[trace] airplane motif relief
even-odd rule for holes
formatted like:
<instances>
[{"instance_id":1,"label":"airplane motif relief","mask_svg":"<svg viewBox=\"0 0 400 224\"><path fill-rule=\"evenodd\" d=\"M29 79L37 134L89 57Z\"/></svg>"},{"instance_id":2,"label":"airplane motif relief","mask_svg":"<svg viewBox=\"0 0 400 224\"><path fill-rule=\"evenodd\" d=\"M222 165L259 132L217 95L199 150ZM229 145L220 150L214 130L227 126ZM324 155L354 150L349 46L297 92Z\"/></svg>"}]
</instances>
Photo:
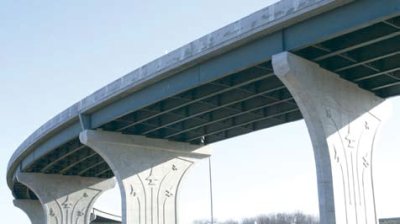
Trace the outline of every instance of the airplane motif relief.
<instances>
[{"instance_id":1,"label":"airplane motif relief","mask_svg":"<svg viewBox=\"0 0 400 224\"><path fill-rule=\"evenodd\" d=\"M50 214L48 214L52 217L56 216L55 215L55 213L53 209L53 208L50 208Z\"/></svg>"},{"instance_id":2,"label":"airplane motif relief","mask_svg":"<svg viewBox=\"0 0 400 224\"><path fill-rule=\"evenodd\" d=\"M167 190L165 192L165 196L168 197L174 196L173 195L173 193L171 191Z\"/></svg>"},{"instance_id":3,"label":"airplane motif relief","mask_svg":"<svg viewBox=\"0 0 400 224\"><path fill-rule=\"evenodd\" d=\"M365 121L364 126L365 129L367 130L371 129L370 128L368 121Z\"/></svg>"},{"instance_id":4,"label":"airplane motif relief","mask_svg":"<svg viewBox=\"0 0 400 224\"><path fill-rule=\"evenodd\" d=\"M368 160L368 153L366 153L362 158L364 167L367 168L371 165L369 163Z\"/></svg>"},{"instance_id":5,"label":"airplane motif relief","mask_svg":"<svg viewBox=\"0 0 400 224\"><path fill-rule=\"evenodd\" d=\"M81 216L85 215L84 209L77 211L77 216Z\"/></svg>"},{"instance_id":6,"label":"airplane motif relief","mask_svg":"<svg viewBox=\"0 0 400 224\"><path fill-rule=\"evenodd\" d=\"M63 207L67 209L71 208L72 206L72 202L69 201L69 196L67 196L65 200L62 204Z\"/></svg>"},{"instance_id":7,"label":"airplane motif relief","mask_svg":"<svg viewBox=\"0 0 400 224\"><path fill-rule=\"evenodd\" d=\"M325 111L326 111L326 115L328 118L332 118L332 114L330 110L331 109L326 108Z\"/></svg>"},{"instance_id":8,"label":"airplane motif relief","mask_svg":"<svg viewBox=\"0 0 400 224\"><path fill-rule=\"evenodd\" d=\"M130 194L132 197L136 197L137 194L132 185L130 185Z\"/></svg>"},{"instance_id":9,"label":"airplane motif relief","mask_svg":"<svg viewBox=\"0 0 400 224\"><path fill-rule=\"evenodd\" d=\"M355 148L356 139L354 135L351 133L350 128L350 124L348 127L348 132L346 136L345 135L345 139L347 143L347 147L350 148Z\"/></svg>"},{"instance_id":10,"label":"airplane motif relief","mask_svg":"<svg viewBox=\"0 0 400 224\"><path fill-rule=\"evenodd\" d=\"M340 161L339 154L338 156L337 150L335 146L333 146L334 152L334 158L337 163L341 162Z\"/></svg>"},{"instance_id":11,"label":"airplane motif relief","mask_svg":"<svg viewBox=\"0 0 400 224\"><path fill-rule=\"evenodd\" d=\"M147 181L148 181L148 185L150 186L154 186L157 185L158 180L153 174L153 168L151 168L149 176L144 179Z\"/></svg>"}]
</instances>

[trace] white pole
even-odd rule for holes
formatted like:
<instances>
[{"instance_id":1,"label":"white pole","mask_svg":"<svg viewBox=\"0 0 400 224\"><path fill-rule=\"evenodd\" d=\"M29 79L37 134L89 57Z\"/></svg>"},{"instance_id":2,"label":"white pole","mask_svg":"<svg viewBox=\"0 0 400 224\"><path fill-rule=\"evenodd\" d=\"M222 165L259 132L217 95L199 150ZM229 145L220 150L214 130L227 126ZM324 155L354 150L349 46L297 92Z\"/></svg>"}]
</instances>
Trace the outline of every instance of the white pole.
<instances>
[{"instance_id":1,"label":"white pole","mask_svg":"<svg viewBox=\"0 0 400 224\"><path fill-rule=\"evenodd\" d=\"M213 197L212 180L212 172L211 161L211 157L208 158L209 166L209 178L210 194L210 206L211 212L210 210L211 218L211 224L214 224L213 207Z\"/></svg>"}]
</instances>

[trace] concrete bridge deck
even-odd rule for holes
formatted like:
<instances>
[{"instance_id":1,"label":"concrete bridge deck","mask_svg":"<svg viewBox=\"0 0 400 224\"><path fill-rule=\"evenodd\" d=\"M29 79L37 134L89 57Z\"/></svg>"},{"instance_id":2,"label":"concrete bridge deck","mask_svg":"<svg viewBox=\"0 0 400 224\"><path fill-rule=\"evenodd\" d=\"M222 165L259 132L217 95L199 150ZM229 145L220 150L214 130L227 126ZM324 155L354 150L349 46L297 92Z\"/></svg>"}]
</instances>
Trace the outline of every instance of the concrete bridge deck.
<instances>
[{"instance_id":1,"label":"concrete bridge deck","mask_svg":"<svg viewBox=\"0 0 400 224\"><path fill-rule=\"evenodd\" d=\"M205 145L254 131L301 119L303 117L292 95L278 77L274 75L271 62L272 56L282 52L288 51L311 61L368 91L383 98L400 95L400 0L297 0L283 0L190 43L128 74L99 90L62 112L42 126L20 145L9 162L7 180L10 188L17 199L36 199L35 194L16 180L16 173L25 172L88 177L110 178L115 175L101 156L79 141L79 132L87 129L108 131L200 145Z\"/></svg>"}]
</instances>

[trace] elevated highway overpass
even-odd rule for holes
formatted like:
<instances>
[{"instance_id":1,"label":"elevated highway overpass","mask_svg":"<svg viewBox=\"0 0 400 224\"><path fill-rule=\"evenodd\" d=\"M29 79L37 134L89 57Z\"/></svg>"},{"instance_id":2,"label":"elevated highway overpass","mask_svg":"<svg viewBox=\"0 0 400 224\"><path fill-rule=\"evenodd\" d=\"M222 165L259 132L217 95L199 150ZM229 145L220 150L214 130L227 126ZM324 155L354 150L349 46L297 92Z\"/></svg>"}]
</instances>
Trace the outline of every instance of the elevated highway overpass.
<instances>
[{"instance_id":1,"label":"elevated highway overpass","mask_svg":"<svg viewBox=\"0 0 400 224\"><path fill-rule=\"evenodd\" d=\"M67 178L71 181L88 179L91 186L99 186L98 193L113 186L108 181L115 175L124 197L139 194L135 190L138 181L149 180L149 186L158 179L152 179L153 168L163 164L168 164L153 173L165 177L162 170L167 166L180 171L175 165L183 167L182 172L170 180L173 187L168 197L174 197L181 177L194 161L209 156L204 146L250 132L305 118L313 142L316 159L322 223L364 223L376 222L376 214L370 216L374 210L372 189L360 190L360 186L372 184L372 178L362 179L357 172L370 172L371 151L349 154L345 149L340 157L335 141L342 142L341 147L356 148L363 147L372 149L374 135L364 138L367 143L354 136L365 133L355 128L357 133L350 133L351 123L362 118L366 130L376 130L384 116L381 107L385 99L400 95L400 0L283 0L188 44L141 67L104 87L70 107L47 122L24 141L14 153L8 165L7 182L16 200L39 200L44 204L47 221L65 212L62 208L59 214L51 210L52 205L44 203L40 191L31 182L39 178L44 184L48 180ZM132 223L154 218L144 208L131 207L124 208L123 222ZM124 155L134 164L116 163L115 155ZM337 174L333 167L334 160L342 167L342 174ZM131 154L127 146L140 149L140 154ZM92 204L100 193L90 196L85 193ZM139 210L140 217L129 214L129 210ZM126 180L135 175L139 177L128 184ZM346 209L340 212L338 203L342 203ZM340 199L335 189L346 195ZM302 73L311 74L309 78L303 79ZM336 184L343 183L344 188L339 190ZM351 200L360 202L360 206L354 206ZM75 189L86 188L81 182ZM165 223L176 221L171 212L172 218ZM117 172L129 166L129 171ZM65 186L66 195L72 192ZM149 196L144 192L141 201ZM164 151L157 156L154 151ZM49 202L53 196L46 195ZM134 203L122 200L124 204ZM144 155L146 150L153 153ZM364 113L370 117L364 119ZM336 178L343 179L336 183ZM143 173L142 179L138 173Z\"/></svg>"}]
</instances>

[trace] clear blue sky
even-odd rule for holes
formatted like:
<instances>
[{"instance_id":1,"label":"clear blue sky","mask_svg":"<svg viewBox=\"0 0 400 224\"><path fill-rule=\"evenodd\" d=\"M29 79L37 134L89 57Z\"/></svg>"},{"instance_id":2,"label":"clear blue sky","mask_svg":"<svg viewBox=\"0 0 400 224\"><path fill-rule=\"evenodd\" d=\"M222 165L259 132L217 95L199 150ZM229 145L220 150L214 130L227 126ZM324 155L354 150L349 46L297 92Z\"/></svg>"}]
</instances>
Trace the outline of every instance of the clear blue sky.
<instances>
[{"instance_id":1,"label":"clear blue sky","mask_svg":"<svg viewBox=\"0 0 400 224\"><path fill-rule=\"evenodd\" d=\"M6 167L10 156L24 139L46 121L64 109L103 86L142 65L176 48L268 5L276 1L249 0L245 1L231 0L194 0L146 1L72 0L64 1L42 0L38 1L4 0L0 4L0 99L1 105L0 116L3 129L0 140L0 213L4 222L15 223L30 223L23 212L13 207L11 193L5 183ZM299 121L225 141L214 145L213 165L214 171L215 216L221 220L274 212L302 211L313 214L318 213L315 169L311 145L304 122ZM398 130L400 123L400 98L392 99L395 111L393 118L388 122L382 133L382 141L376 146L374 167L378 214L381 217L400 216L397 204L400 200L400 182L396 174L400 169L400 156ZM181 223L186 224L192 220L209 217L207 163L202 162L187 175L181 188L180 213ZM104 195L96 204L99 208L119 212L118 189Z\"/></svg>"}]
</instances>

